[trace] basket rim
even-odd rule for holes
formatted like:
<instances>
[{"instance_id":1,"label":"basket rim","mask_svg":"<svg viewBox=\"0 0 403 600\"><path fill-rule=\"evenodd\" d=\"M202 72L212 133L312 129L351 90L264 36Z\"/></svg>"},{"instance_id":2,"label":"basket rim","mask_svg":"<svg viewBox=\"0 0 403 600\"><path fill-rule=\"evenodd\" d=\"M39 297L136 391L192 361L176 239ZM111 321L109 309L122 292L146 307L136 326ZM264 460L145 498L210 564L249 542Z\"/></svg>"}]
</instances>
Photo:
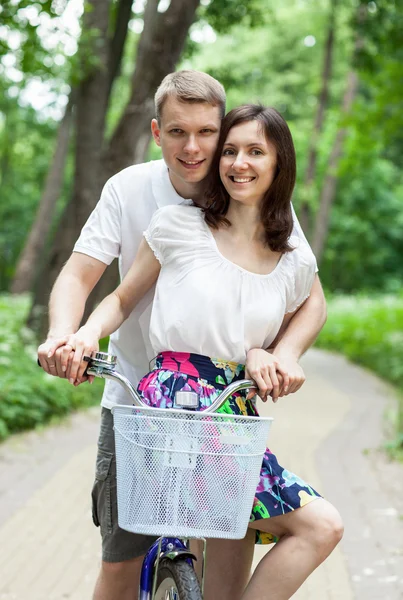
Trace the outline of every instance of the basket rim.
<instances>
[{"instance_id":1,"label":"basket rim","mask_svg":"<svg viewBox=\"0 0 403 600\"><path fill-rule=\"evenodd\" d=\"M188 415L194 418L201 418L206 416L211 417L218 417L236 421L236 420L240 420L252 422L257 421L274 422L274 417L241 415L234 415L223 413L200 411L191 411L183 409L165 408L159 408L153 407L118 404L111 407L111 412L114 417L114 413L125 412L129 409L131 410L146 411L144 412L154 413L154 417L164 419L169 418L169 415L175 414L184 416Z\"/></svg>"}]
</instances>

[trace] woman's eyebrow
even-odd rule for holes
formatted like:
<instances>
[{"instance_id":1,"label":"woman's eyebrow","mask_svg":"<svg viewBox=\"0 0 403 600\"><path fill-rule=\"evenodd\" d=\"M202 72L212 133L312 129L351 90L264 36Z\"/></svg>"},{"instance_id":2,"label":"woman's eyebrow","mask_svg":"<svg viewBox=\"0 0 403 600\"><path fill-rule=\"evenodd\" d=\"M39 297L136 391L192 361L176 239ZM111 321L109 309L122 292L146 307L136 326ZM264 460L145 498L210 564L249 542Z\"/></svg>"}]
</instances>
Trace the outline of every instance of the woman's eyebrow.
<instances>
[{"instance_id":1,"label":"woman's eyebrow","mask_svg":"<svg viewBox=\"0 0 403 600\"><path fill-rule=\"evenodd\" d=\"M264 142L253 142L246 145L248 147L258 146L262 147L266 146ZM236 146L237 144L230 142L226 142L225 141L224 146Z\"/></svg>"}]
</instances>

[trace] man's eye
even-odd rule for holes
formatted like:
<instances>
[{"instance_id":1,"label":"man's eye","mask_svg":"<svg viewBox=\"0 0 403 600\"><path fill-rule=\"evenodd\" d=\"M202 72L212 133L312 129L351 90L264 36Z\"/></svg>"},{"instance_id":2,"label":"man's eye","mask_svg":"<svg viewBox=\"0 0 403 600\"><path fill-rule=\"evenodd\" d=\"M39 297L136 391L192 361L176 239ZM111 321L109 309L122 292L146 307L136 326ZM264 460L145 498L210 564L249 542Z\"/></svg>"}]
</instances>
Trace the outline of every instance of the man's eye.
<instances>
[{"instance_id":1,"label":"man's eye","mask_svg":"<svg viewBox=\"0 0 403 600\"><path fill-rule=\"evenodd\" d=\"M174 128L170 130L170 133L176 134L180 134L184 131L178 128Z\"/></svg>"},{"instance_id":2,"label":"man's eye","mask_svg":"<svg viewBox=\"0 0 403 600\"><path fill-rule=\"evenodd\" d=\"M205 128L201 130L201 133L205 133L210 134L208 133L213 133L213 130L209 128Z\"/></svg>"}]
</instances>

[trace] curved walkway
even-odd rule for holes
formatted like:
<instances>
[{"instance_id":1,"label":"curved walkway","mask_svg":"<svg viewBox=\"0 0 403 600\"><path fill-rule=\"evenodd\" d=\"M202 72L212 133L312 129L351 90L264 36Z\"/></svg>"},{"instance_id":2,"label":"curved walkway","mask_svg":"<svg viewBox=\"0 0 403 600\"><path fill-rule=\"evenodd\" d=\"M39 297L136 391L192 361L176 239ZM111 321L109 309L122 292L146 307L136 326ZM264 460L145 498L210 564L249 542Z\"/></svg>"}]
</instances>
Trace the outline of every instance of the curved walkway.
<instances>
[{"instance_id":1,"label":"curved walkway","mask_svg":"<svg viewBox=\"0 0 403 600\"><path fill-rule=\"evenodd\" d=\"M371 374L351 365L339 356L313 350L303 359L308 381L298 394L282 400L275 405L268 403L261 412L276 417L269 442L282 463L306 479L338 507L345 521L346 531L342 544L293 597L297 600L403 600L403 465L388 462L378 448L382 440L383 416L393 393ZM98 531L92 525L89 499L93 476L99 409L92 409L68 420L62 425L15 437L0 446L0 600L90 600L100 560ZM256 561L266 549L258 546L256 553Z\"/></svg>"}]
</instances>

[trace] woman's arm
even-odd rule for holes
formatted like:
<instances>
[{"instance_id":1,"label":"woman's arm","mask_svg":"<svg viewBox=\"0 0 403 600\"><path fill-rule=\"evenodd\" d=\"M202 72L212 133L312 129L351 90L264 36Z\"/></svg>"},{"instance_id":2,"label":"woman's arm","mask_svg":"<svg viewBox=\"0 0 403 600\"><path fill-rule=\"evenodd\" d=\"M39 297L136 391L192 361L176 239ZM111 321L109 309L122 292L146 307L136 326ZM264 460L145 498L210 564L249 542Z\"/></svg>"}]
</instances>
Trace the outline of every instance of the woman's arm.
<instances>
[{"instance_id":1,"label":"woman's arm","mask_svg":"<svg viewBox=\"0 0 403 600\"><path fill-rule=\"evenodd\" d=\"M70 362L69 375L70 383L79 383L87 365L81 360L85 356L90 356L92 352L97 351L99 339L107 336L118 329L127 318L138 303L157 280L161 266L147 242L143 239L141 243L135 259L127 274L119 286L99 304L88 319L87 323L74 334L60 340L57 340L49 355L51 357L53 352L61 345L65 344L64 361L69 357L71 350L74 350L74 356Z\"/></svg>"}]
</instances>

